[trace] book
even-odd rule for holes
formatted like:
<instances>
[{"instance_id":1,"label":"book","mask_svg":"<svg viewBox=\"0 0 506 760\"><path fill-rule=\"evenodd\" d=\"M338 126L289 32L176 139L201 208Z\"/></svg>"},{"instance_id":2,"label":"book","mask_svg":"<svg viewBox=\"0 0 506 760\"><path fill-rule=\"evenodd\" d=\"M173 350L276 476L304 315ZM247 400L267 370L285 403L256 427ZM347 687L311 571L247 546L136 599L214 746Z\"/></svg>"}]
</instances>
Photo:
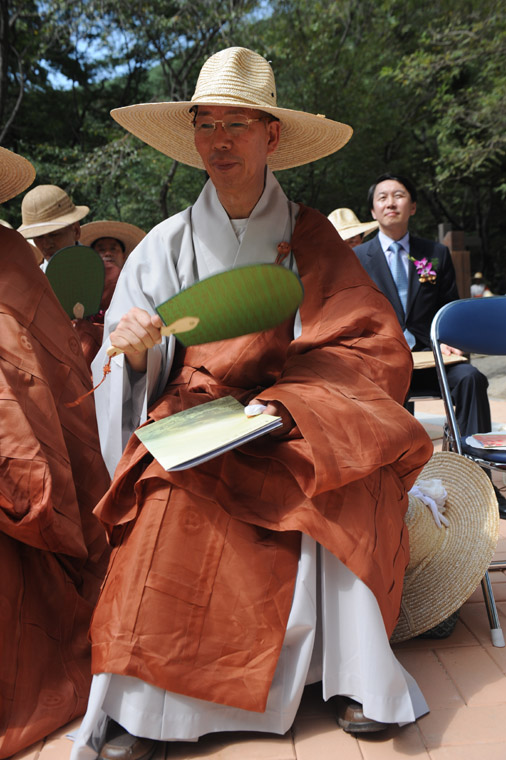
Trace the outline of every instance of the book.
<instances>
[{"instance_id":1,"label":"book","mask_svg":"<svg viewBox=\"0 0 506 760\"><path fill-rule=\"evenodd\" d=\"M435 367L435 360L432 351L417 351L412 353L413 361L414 365L414 369L419 369ZM444 365L465 362L469 361L467 357L454 354L446 355L448 354L442 354Z\"/></svg>"},{"instance_id":2,"label":"book","mask_svg":"<svg viewBox=\"0 0 506 760\"><path fill-rule=\"evenodd\" d=\"M174 414L170 416L139 428L135 434L166 471L187 469L207 461L225 452L242 445L281 426L282 422L280 417L264 414L247 417L243 405L231 396L226 396Z\"/></svg>"},{"instance_id":3,"label":"book","mask_svg":"<svg viewBox=\"0 0 506 760\"><path fill-rule=\"evenodd\" d=\"M466 443L471 446L478 448L485 449L506 450L506 433L490 432L491 433L477 434L466 437Z\"/></svg>"}]
</instances>

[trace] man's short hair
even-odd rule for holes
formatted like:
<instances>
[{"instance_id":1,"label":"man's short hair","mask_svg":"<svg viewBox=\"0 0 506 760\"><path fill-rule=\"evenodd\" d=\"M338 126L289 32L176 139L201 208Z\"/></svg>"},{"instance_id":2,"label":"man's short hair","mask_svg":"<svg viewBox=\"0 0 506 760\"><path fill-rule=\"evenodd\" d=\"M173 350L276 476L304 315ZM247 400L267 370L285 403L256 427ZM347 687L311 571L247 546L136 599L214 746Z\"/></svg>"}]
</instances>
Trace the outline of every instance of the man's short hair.
<instances>
[{"instance_id":1,"label":"man's short hair","mask_svg":"<svg viewBox=\"0 0 506 760\"><path fill-rule=\"evenodd\" d=\"M368 191L368 199L369 211L373 208L374 193L377 185L382 182L388 180L393 180L398 182L403 185L408 192L414 204L417 200L417 191L415 186L411 180L403 175L390 173L381 174L370 187Z\"/></svg>"}]
</instances>

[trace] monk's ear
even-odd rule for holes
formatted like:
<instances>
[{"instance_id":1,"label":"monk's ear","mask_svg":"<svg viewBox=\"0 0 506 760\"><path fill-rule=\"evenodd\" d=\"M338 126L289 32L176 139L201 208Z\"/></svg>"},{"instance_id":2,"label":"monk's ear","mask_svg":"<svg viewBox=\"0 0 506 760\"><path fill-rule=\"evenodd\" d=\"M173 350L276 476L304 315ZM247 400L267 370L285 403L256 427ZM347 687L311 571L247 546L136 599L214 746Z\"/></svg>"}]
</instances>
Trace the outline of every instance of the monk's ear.
<instances>
[{"instance_id":1,"label":"monk's ear","mask_svg":"<svg viewBox=\"0 0 506 760\"><path fill-rule=\"evenodd\" d=\"M274 152L278 146L280 138L281 132L281 123L278 121L272 121L267 123L268 142L267 147L267 151L269 155Z\"/></svg>"}]
</instances>

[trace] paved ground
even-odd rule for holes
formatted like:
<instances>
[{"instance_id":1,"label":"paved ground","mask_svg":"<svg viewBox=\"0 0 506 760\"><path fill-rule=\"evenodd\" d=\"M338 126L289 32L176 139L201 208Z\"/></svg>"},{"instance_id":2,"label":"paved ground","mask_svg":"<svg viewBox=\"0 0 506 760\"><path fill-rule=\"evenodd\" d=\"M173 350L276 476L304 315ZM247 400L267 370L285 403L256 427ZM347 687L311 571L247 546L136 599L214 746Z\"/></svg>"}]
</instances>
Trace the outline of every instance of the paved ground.
<instances>
[{"instance_id":1,"label":"paved ground","mask_svg":"<svg viewBox=\"0 0 506 760\"><path fill-rule=\"evenodd\" d=\"M477 367L482 373L486 375L489 381L489 387L488 391L490 399L502 399L506 400L506 356L479 356L473 355L471 359L473 365Z\"/></svg>"},{"instance_id":2,"label":"paved ground","mask_svg":"<svg viewBox=\"0 0 506 760\"><path fill-rule=\"evenodd\" d=\"M222 734L205 737L195 744L180 742L160 746L155 760L192 760L207 758L217 760L390 760L394 757L424 760L506 760L506 648L494 648L491 644L487 618L481 592L478 588L464 606L455 630L448 639L439 641L416 639L393 646L397 656L419 684L430 707L430 713L410 726L390 728L384 733L361 739L348 735L337 726L330 706L322 701L317 685L306 689L294 726L282 737L257 734ZM495 429L506 428L506 363L504 358L473 357L473 361L489 378L492 416ZM78 725L78 721L15 756L15 760L68 760L71 744L64 734ZM443 411L441 400L417 402L415 412L431 436L436 450L441 448ZM500 616L506 632L506 573L495 572L491 576ZM496 559L506 559L506 521L502 520ZM501 478L495 478L496 485L506 490Z\"/></svg>"}]
</instances>

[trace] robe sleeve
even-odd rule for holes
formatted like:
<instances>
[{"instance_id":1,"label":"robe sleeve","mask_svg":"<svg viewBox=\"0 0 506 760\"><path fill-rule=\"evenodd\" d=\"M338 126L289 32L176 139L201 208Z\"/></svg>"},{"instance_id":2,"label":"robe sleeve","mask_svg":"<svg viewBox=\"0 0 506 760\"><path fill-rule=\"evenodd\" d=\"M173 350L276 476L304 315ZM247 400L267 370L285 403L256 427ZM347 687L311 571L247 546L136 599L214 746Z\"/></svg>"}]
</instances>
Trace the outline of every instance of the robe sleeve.
<instances>
[{"instance_id":1,"label":"robe sleeve","mask_svg":"<svg viewBox=\"0 0 506 760\"><path fill-rule=\"evenodd\" d=\"M297 446L283 448L288 458L295 458L288 465L302 473L298 483L306 483L306 495L311 498L320 493L333 490L364 477L384 466L391 465L406 487L410 487L417 475L421 456L430 442L421 425L402 406L409 388L412 369L412 357L391 305L370 279L351 250L318 212L303 208L293 237L292 246L305 290L304 301L301 308L302 335L292 343L282 375L275 385L259 394L260 399L279 401L289 410L305 442L311 449L311 457L303 456L297 463Z\"/></svg>"},{"instance_id":2,"label":"robe sleeve","mask_svg":"<svg viewBox=\"0 0 506 760\"><path fill-rule=\"evenodd\" d=\"M122 316L133 307L143 309L154 315L156 306L177 293L180 289L193 281L193 248L191 244L191 231L188 221L190 213L188 209L156 227L145 237L128 258L118 280L110 306L105 315L103 344L92 365L94 386L103 379L104 367L108 361L106 350L110 345L109 335L116 327ZM125 446L134 430L147 419L147 407L156 400L165 388L172 364L175 342L172 336L148 351L148 366L145 374L130 372L123 354L112 358L110 365L110 372L103 383L94 391L100 440L103 456L110 474L112 476Z\"/></svg>"}]
</instances>

